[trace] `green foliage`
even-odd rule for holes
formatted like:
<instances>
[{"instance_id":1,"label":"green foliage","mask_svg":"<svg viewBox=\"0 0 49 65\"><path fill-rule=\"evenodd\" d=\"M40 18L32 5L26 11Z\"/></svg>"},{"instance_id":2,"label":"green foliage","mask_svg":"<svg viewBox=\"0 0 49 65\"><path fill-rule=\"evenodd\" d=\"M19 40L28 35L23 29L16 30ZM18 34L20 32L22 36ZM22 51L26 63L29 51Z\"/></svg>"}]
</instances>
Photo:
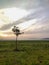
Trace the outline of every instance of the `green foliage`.
<instances>
[{"instance_id":1,"label":"green foliage","mask_svg":"<svg viewBox=\"0 0 49 65\"><path fill-rule=\"evenodd\" d=\"M49 65L49 41L18 41L18 45L17 46L19 51L14 51L14 50L16 46L15 45L15 41L0 41L0 65Z\"/></svg>"}]
</instances>

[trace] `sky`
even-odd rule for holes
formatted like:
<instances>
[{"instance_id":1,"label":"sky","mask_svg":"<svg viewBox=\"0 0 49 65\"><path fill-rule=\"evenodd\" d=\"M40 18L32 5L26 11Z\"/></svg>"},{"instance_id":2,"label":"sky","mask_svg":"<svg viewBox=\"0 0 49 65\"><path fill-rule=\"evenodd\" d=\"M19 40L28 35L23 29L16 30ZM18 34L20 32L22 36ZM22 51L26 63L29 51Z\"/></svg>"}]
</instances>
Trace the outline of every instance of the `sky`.
<instances>
[{"instance_id":1,"label":"sky","mask_svg":"<svg viewBox=\"0 0 49 65\"><path fill-rule=\"evenodd\" d=\"M18 28L19 26L20 31L25 33L21 35L20 35L18 39L23 40L28 40L39 39L43 38L41 39L45 38L49 38L49 0L0 0L0 40L11 40L9 39L14 40L15 40L15 36L16 37L12 30L12 29L15 24Z\"/></svg>"}]
</instances>

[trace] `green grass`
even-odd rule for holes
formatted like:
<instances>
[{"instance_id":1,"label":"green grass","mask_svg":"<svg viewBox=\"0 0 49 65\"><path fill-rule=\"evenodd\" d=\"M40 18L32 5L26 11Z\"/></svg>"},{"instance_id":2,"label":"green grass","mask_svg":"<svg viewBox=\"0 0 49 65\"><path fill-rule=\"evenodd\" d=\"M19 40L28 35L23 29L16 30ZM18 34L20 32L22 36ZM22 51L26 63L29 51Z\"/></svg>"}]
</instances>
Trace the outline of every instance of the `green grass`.
<instances>
[{"instance_id":1,"label":"green grass","mask_svg":"<svg viewBox=\"0 0 49 65\"><path fill-rule=\"evenodd\" d=\"M15 41L0 41L0 65L49 65L49 41L18 41L18 45L17 46L19 50L20 51L14 51L14 50L16 46ZM41 60L41 64L40 62Z\"/></svg>"}]
</instances>

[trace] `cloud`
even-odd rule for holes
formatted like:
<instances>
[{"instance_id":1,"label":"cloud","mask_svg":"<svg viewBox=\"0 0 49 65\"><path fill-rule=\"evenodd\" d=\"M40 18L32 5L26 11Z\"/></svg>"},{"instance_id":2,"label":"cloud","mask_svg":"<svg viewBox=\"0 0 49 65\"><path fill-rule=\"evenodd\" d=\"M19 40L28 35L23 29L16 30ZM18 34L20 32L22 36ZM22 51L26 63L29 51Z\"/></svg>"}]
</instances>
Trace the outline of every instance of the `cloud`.
<instances>
[{"instance_id":1,"label":"cloud","mask_svg":"<svg viewBox=\"0 0 49 65\"><path fill-rule=\"evenodd\" d=\"M32 19L38 19L38 23L42 21L44 22L44 20L48 21L46 20L49 19L49 15L47 14L49 14L49 10L47 9L46 11L45 7L43 10L41 7L40 11L38 8L34 13L31 11L32 12L19 20L8 24L6 24L0 28L0 30L6 30L12 27L13 26L18 24L22 22L28 21Z\"/></svg>"},{"instance_id":2,"label":"cloud","mask_svg":"<svg viewBox=\"0 0 49 65\"><path fill-rule=\"evenodd\" d=\"M10 30L11 31L11 29L15 24L17 26L20 28L21 27L21 28L25 28L25 30L22 30L23 31L26 33L24 35L25 38L24 39L27 39L28 38L28 39L32 39L32 38L42 38L42 37L49 37L48 35L49 35L49 0L33 0L31 1L31 0L5 0L4 1L2 0L0 1L0 3L2 3L2 4L0 4L1 6L0 6L1 8L3 7L4 8L4 7L13 7L14 6L14 7L18 7L19 8L25 9L28 12L29 10L30 14L27 15L19 19L18 20L11 23L5 24L2 27L0 27L0 31L7 31L7 30ZM29 21L33 23L34 18L35 20L37 20L35 24L32 24L31 23L29 24ZM30 25L31 24L32 25L27 27L27 25ZM24 25L24 27L20 25ZM11 33L9 33L9 36ZM26 29L25 27L27 27ZM7 3L5 4L5 3ZM2 4L4 4L2 5ZM30 4L32 4L30 5ZM27 22L27 23L26 23ZM26 24L25 23L26 23ZM26 25L26 26L25 26ZM8 33L7 33L8 34ZM10 37L11 38L11 37Z\"/></svg>"},{"instance_id":3,"label":"cloud","mask_svg":"<svg viewBox=\"0 0 49 65\"><path fill-rule=\"evenodd\" d=\"M11 7L16 7L26 9L33 9L42 7L46 7L46 9L49 5L49 0L0 0L0 8L4 8ZM30 4L31 4L31 5L30 6Z\"/></svg>"},{"instance_id":4,"label":"cloud","mask_svg":"<svg viewBox=\"0 0 49 65\"><path fill-rule=\"evenodd\" d=\"M0 14L0 19L6 24L2 26L1 25L0 30L6 30L10 28L15 25L16 25L21 22L22 22L22 18L28 15L30 13L25 10L14 7L12 8L1 9L0 12L1 16ZM2 14L3 11L4 14ZM12 11L12 12L11 13L11 11ZM19 23L19 21L20 21L20 22Z\"/></svg>"}]
</instances>

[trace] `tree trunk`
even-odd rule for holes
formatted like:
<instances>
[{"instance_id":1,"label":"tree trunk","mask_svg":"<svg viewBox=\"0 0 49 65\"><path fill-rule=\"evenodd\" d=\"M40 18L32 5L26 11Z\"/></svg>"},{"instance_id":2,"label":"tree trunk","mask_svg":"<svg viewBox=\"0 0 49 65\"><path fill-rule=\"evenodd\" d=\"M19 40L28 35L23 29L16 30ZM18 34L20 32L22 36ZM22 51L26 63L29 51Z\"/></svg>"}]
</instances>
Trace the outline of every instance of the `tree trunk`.
<instances>
[{"instance_id":1,"label":"tree trunk","mask_svg":"<svg viewBox=\"0 0 49 65\"><path fill-rule=\"evenodd\" d=\"M16 36L16 46L15 51L18 51L18 46L17 48L18 39L17 41L18 36Z\"/></svg>"},{"instance_id":2,"label":"tree trunk","mask_svg":"<svg viewBox=\"0 0 49 65\"><path fill-rule=\"evenodd\" d=\"M17 49L17 35L16 37L16 51Z\"/></svg>"}]
</instances>

